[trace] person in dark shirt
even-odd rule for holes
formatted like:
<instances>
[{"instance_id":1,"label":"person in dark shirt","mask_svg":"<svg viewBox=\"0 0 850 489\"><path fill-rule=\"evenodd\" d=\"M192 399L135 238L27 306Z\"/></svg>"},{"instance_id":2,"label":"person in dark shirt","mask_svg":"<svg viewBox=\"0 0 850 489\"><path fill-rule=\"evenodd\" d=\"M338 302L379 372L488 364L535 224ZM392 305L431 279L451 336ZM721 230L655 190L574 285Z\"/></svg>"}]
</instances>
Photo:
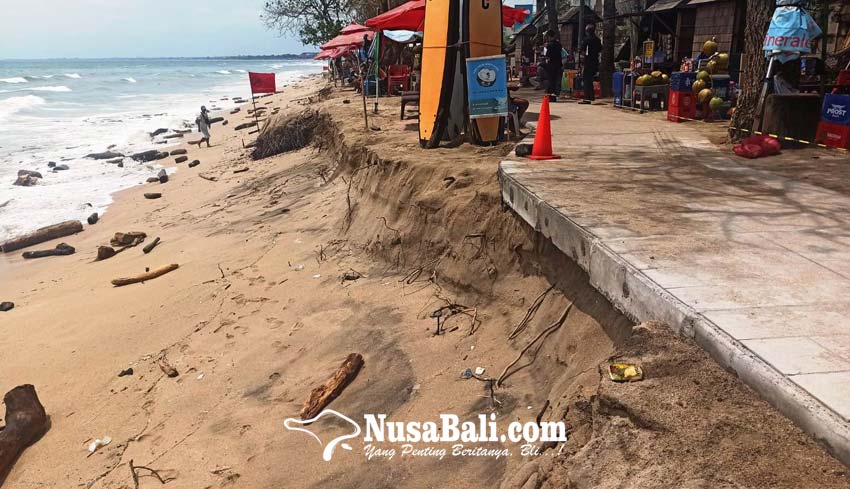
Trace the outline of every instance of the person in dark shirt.
<instances>
[{"instance_id":1,"label":"person in dark shirt","mask_svg":"<svg viewBox=\"0 0 850 489\"><path fill-rule=\"evenodd\" d=\"M561 87L563 75L562 50L559 33L554 30L549 30L546 34L546 66L548 86L547 91L550 95L550 101L556 101L561 92Z\"/></svg>"},{"instance_id":2,"label":"person in dark shirt","mask_svg":"<svg viewBox=\"0 0 850 489\"><path fill-rule=\"evenodd\" d=\"M595 95L593 85L594 78L599 70L602 45L601 40L595 35L595 25L590 24L585 27L586 35L580 52L584 59L582 75L582 87L584 94L584 100L579 103L589 104L595 99Z\"/></svg>"}]
</instances>

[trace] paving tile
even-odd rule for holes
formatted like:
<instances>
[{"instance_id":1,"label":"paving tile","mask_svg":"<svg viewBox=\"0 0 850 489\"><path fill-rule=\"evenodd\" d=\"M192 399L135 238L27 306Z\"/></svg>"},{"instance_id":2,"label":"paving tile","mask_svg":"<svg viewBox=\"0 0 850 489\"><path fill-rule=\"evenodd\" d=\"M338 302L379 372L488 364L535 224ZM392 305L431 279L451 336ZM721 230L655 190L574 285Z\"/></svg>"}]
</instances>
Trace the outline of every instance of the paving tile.
<instances>
[{"instance_id":1,"label":"paving tile","mask_svg":"<svg viewBox=\"0 0 850 489\"><path fill-rule=\"evenodd\" d=\"M794 375L809 373L818 373L840 371L850 371L850 362L843 360L837 355L831 352L808 337L788 337L786 338L779 338L744 340L743 344L783 374Z\"/></svg>"},{"instance_id":2,"label":"paving tile","mask_svg":"<svg viewBox=\"0 0 850 489\"><path fill-rule=\"evenodd\" d=\"M791 376L790 379L832 409L846 420L850 420L850 371L841 371L843 372L820 373Z\"/></svg>"},{"instance_id":3,"label":"paving tile","mask_svg":"<svg viewBox=\"0 0 850 489\"><path fill-rule=\"evenodd\" d=\"M720 327L728 334L740 340L749 339L797 336L821 336L850 335L850 303L836 303L801 306L791 306L747 308L728 310L714 310L703 312L704 316Z\"/></svg>"}]
</instances>

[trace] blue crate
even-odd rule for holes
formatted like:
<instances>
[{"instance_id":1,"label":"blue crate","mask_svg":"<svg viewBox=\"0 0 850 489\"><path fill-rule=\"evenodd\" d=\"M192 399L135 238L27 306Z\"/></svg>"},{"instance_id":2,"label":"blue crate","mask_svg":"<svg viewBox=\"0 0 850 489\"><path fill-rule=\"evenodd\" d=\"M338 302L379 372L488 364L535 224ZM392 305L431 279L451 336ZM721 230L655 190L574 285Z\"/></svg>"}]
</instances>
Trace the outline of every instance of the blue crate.
<instances>
[{"instance_id":1,"label":"blue crate","mask_svg":"<svg viewBox=\"0 0 850 489\"><path fill-rule=\"evenodd\" d=\"M623 88L625 78L625 74L622 72L616 72L613 74L612 89L613 93L618 94L622 94Z\"/></svg>"},{"instance_id":2,"label":"blue crate","mask_svg":"<svg viewBox=\"0 0 850 489\"><path fill-rule=\"evenodd\" d=\"M672 91L683 92L691 91L691 87L696 79L697 73L693 72L673 72L670 76L670 88Z\"/></svg>"},{"instance_id":3,"label":"blue crate","mask_svg":"<svg viewBox=\"0 0 850 489\"><path fill-rule=\"evenodd\" d=\"M850 126L850 95L842 94L826 94L823 102L821 118L822 121L845 126Z\"/></svg>"}]
</instances>

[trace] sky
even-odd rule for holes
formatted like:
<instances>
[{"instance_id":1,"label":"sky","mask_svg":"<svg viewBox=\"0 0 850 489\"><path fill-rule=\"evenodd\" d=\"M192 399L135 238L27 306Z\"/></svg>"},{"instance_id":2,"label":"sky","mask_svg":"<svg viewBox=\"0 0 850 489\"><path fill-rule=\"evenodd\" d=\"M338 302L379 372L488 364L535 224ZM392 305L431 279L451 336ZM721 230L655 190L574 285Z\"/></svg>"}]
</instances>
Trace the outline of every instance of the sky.
<instances>
[{"instance_id":1,"label":"sky","mask_svg":"<svg viewBox=\"0 0 850 489\"><path fill-rule=\"evenodd\" d=\"M291 36L282 38L276 32L267 30L259 17L265 0L0 0L0 59L139 57L254 55L296 53L317 50L312 47L305 47Z\"/></svg>"}]
</instances>

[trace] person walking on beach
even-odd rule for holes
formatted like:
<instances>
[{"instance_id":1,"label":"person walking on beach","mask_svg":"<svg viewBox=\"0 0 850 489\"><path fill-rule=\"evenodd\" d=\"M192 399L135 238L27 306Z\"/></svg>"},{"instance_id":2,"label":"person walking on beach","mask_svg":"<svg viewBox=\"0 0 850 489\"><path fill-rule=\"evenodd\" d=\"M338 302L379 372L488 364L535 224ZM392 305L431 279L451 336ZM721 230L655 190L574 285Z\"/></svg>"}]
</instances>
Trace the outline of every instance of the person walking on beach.
<instances>
[{"instance_id":1,"label":"person walking on beach","mask_svg":"<svg viewBox=\"0 0 850 489\"><path fill-rule=\"evenodd\" d=\"M584 100L578 103L585 104L589 104L596 99L593 84L594 79L599 69L602 44L600 39L595 35L595 25L590 24L585 27L586 35L581 49L581 53L584 57L584 64L582 74L582 87L584 94Z\"/></svg>"},{"instance_id":2,"label":"person walking on beach","mask_svg":"<svg viewBox=\"0 0 850 489\"><path fill-rule=\"evenodd\" d=\"M205 106L201 106L201 111L200 115L196 118L196 122L198 129L201 133L203 137L198 143L199 149L203 142L206 142L208 147L210 147L210 134L209 129L211 125L207 110Z\"/></svg>"}]
</instances>

